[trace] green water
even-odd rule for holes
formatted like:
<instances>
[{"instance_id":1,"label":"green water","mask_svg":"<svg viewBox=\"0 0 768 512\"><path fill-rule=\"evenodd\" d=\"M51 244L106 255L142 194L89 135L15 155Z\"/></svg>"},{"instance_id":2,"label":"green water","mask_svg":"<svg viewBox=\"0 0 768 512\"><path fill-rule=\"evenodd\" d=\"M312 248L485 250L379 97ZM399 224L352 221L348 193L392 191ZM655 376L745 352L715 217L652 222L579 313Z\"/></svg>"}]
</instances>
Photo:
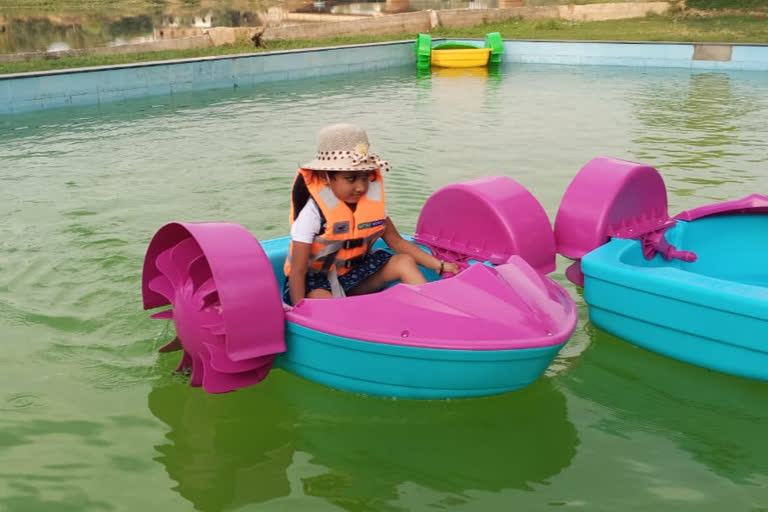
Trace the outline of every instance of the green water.
<instances>
[{"instance_id":1,"label":"green water","mask_svg":"<svg viewBox=\"0 0 768 512\"><path fill-rule=\"evenodd\" d=\"M240 222L262 239L287 234L288 190L298 163L313 158L316 131L329 122L352 121L368 128L374 150L394 164L387 181L390 214L402 232L413 232L421 204L441 185L492 173L509 174L535 193L552 218L570 178L593 156L608 155L656 165L668 184L671 211L768 190L768 81L765 74L507 65L501 76L437 77L417 81L411 68L132 101L123 104L0 117L0 396L0 511L258 510L365 511L432 510L483 511L570 509L587 510L768 511L768 385L706 371L637 349L590 326L580 291L564 280L565 259L553 277L568 287L582 314L577 330L545 376L525 390L489 398L427 402L381 399L335 391L277 370L256 387L225 395L207 395L171 373L180 356L155 352L173 333L167 322L153 321L141 310L140 280L143 252L156 228L171 220Z\"/></svg>"}]
</instances>

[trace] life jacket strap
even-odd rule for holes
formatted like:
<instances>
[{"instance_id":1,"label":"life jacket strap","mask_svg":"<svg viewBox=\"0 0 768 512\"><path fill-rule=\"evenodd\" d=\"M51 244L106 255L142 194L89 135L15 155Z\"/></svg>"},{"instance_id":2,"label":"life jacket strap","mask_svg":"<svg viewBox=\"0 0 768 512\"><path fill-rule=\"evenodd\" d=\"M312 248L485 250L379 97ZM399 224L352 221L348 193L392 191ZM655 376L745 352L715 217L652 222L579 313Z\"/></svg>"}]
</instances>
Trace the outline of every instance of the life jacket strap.
<instances>
[{"instance_id":1,"label":"life jacket strap","mask_svg":"<svg viewBox=\"0 0 768 512\"><path fill-rule=\"evenodd\" d=\"M374 243L382 236L384 229L380 229L366 237L343 240L328 240L318 236L314 240L323 245L322 249L310 257L310 264L308 272L315 274L318 273L326 274L331 280L331 274L337 274L336 269L343 268L351 268L363 262L368 254L369 254ZM360 247L365 247L365 251L361 254L355 257L347 259L337 259L338 253L343 249L359 248ZM322 261L322 268L312 268L312 263ZM338 275L334 278L338 281Z\"/></svg>"},{"instance_id":2,"label":"life jacket strap","mask_svg":"<svg viewBox=\"0 0 768 512\"><path fill-rule=\"evenodd\" d=\"M331 290L332 296L337 298L346 296L345 292L339 281L338 274L335 268L328 276L328 279L331 286Z\"/></svg>"},{"instance_id":3,"label":"life jacket strap","mask_svg":"<svg viewBox=\"0 0 768 512\"><path fill-rule=\"evenodd\" d=\"M333 254L337 253L343 249L349 249L367 246L369 250L371 245L383 234L383 229L365 237L343 240L328 240L319 236L315 238L315 241L323 245L322 249L312 256L313 261L324 259Z\"/></svg>"},{"instance_id":4,"label":"life jacket strap","mask_svg":"<svg viewBox=\"0 0 768 512\"><path fill-rule=\"evenodd\" d=\"M336 260L337 267L350 268L356 266L364 261L368 254L367 251L366 253L356 257L344 260Z\"/></svg>"},{"instance_id":5,"label":"life jacket strap","mask_svg":"<svg viewBox=\"0 0 768 512\"><path fill-rule=\"evenodd\" d=\"M324 260L322 269L309 268L308 272L313 273L326 273L330 274L330 267L335 264L336 268L351 268L362 263L369 253L365 253L356 257L348 259L335 259L335 253Z\"/></svg>"}]
</instances>

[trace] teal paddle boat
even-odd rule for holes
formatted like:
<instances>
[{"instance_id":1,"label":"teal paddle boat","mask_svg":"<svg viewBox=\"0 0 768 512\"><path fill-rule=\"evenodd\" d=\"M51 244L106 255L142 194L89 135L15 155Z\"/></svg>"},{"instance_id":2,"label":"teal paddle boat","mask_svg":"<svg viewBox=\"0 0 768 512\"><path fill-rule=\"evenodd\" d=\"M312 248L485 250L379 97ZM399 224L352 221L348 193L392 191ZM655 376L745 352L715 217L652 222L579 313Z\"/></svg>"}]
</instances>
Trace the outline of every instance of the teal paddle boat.
<instances>
[{"instance_id":1,"label":"teal paddle boat","mask_svg":"<svg viewBox=\"0 0 768 512\"><path fill-rule=\"evenodd\" d=\"M555 233L558 252L576 261L565 273L571 281L583 286L591 322L600 328L641 347L695 365L751 379L768 380L768 201L768 197L756 194L741 199L701 206L672 217L668 216L666 187L661 176L654 167L608 158L595 158L581 169L566 191L556 218Z\"/></svg>"}]
</instances>

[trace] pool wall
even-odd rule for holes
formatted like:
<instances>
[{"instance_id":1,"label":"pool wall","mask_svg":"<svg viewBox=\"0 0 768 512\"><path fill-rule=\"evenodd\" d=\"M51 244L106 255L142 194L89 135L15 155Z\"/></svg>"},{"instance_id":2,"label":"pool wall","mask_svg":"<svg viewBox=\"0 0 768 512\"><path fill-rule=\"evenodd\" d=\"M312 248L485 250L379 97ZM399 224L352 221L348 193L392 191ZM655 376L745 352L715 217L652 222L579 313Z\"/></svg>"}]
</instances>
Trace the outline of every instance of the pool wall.
<instances>
[{"instance_id":1,"label":"pool wall","mask_svg":"<svg viewBox=\"0 0 768 512\"><path fill-rule=\"evenodd\" d=\"M742 45L719 43L680 43L610 42L558 41L505 41L504 54L504 61L522 63L584 65L601 65L643 67L659 67L751 71L768 71L768 45Z\"/></svg>"},{"instance_id":2,"label":"pool wall","mask_svg":"<svg viewBox=\"0 0 768 512\"><path fill-rule=\"evenodd\" d=\"M165 95L194 90L237 87L272 81L315 77L333 74L414 65L413 40L363 45L213 57L41 72L0 75L0 114L34 111L71 105L90 105L152 95ZM573 42L563 41L505 41L504 62L579 65L599 65L729 70L768 71L768 45L754 45L666 43Z\"/></svg>"},{"instance_id":3,"label":"pool wall","mask_svg":"<svg viewBox=\"0 0 768 512\"><path fill-rule=\"evenodd\" d=\"M398 42L393 44L372 44L330 48L222 56L102 67L0 75L0 114L40 110L70 105L88 105L146 96L171 94L195 90L238 87L266 82L305 78L402 66L415 62L413 42Z\"/></svg>"}]
</instances>

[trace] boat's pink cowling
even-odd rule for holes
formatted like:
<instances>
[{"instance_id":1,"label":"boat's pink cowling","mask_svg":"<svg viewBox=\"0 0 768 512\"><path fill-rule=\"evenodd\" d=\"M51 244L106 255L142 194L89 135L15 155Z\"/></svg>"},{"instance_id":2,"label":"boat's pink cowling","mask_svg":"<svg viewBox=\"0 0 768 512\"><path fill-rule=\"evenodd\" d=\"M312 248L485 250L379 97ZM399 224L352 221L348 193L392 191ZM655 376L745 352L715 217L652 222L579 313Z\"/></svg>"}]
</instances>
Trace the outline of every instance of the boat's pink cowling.
<instances>
[{"instance_id":1,"label":"boat's pink cowling","mask_svg":"<svg viewBox=\"0 0 768 512\"><path fill-rule=\"evenodd\" d=\"M480 264L472 265L454 278L417 285L399 285L375 294L351 297L340 300L302 300L287 315L288 321L337 336L393 345L459 350L510 350L552 346L565 342L574 330L578 316L574 303L566 291L554 281L540 273L518 256L511 256L507 263L493 267Z\"/></svg>"},{"instance_id":2,"label":"boat's pink cowling","mask_svg":"<svg viewBox=\"0 0 768 512\"><path fill-rule=\"evenodd\" d=\"M677 214L674 218L678 220L691 221L701 218L715 215L736 214L749 214L768 213L768 196L757 194L753 194L740 199L706 205L687 210Z\"/></svg>"},{"instance_id":3,"label":"boat's pink cowling","mask_svg":"<svg viewBox=\"0 0 768 512\"><path fill-rule=\"evenodd\" d=\"M568 186L558 211L555 224L555 236L558 252L567 258L578 259L607 242L612 235L630 238L642 231L646 232L658 229L669 221L666 187L660 174L654 167L606 157L597 157L586 164Z\"/></svg>"},{"instance_id":4,"label":"boat's pink cowling","mask_svg":"<svg viewBox=\"0 0 768 512\"><path fill-rule=\"evenodd\" d=\"M154 318L173 319L184 350L184 355L178 369L192 367L191 386L202 385L207 392L224 392L253 384L263 379L271 368L275 354L285 351L284 332L284 316L277 282L261 245L249 232L239 225L227 223L169 223L159 230L149 245L144 263L142 290L145 310L172 304L174 309L155 314Z\"/></svg>"},{"instance_id":5,"label":"boat's pink cowling","mask_svg":"<svg viewBox=\"0 0 768 512\"><path fill-rule=\"evenodd\" d=\"M584 278L580 265L581 257L609 241L610 237L633 238L665 228L673 224L668 215L667 194L663 179L656 169L646 165L605 157L597 157L588 162L576 175L566 190L557 214L554 231L558 253L575 261L566 271L566 276L571 282L583 286Z\"/></svg>"},{"instance_id":6,"label":"boat's pink cowling","mask_svg":"<svg viewBox=\"0 0 768 512\"><path fill-rule=\"evenodd\" d=\"M550 221L544 209L530 192L511 178L503 176L489 176L443 187L428 199L419 217L414 240L429 247L438 257L463 263L469 260L486 261L497 265L509 261L512 256L519 256L543 275L555 270L555 241Z\"/></svg>"}]
</instances>

